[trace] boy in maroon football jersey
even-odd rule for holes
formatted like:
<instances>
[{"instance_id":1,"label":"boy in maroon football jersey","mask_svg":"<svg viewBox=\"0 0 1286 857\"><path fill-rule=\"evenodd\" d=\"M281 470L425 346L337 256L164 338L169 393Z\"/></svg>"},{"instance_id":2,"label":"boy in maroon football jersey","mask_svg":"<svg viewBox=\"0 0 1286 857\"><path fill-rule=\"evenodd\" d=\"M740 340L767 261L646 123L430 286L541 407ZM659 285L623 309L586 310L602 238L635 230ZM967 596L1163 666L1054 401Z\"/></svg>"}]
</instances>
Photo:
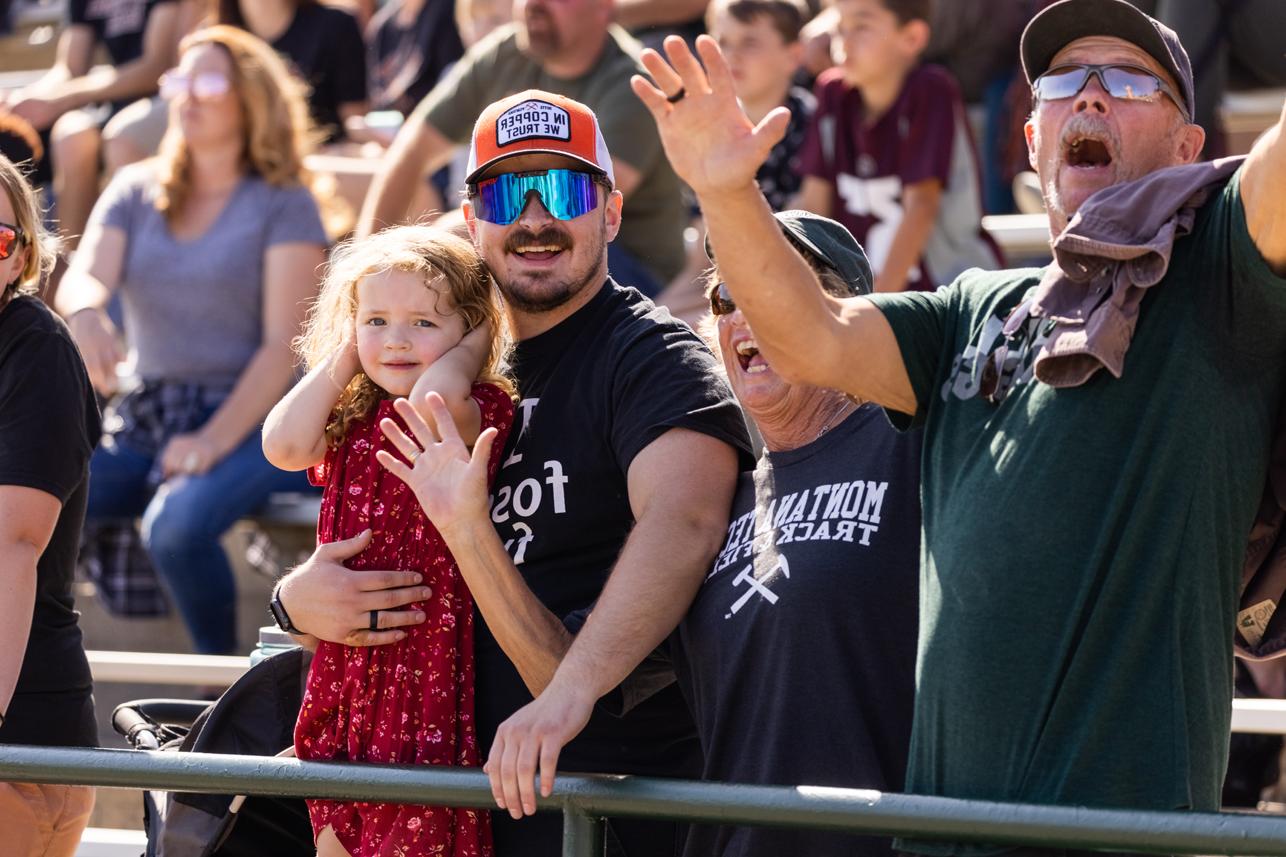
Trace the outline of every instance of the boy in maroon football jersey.
<instances>
[{"instance_id":1,"label":"boy in maroon football jersey","mask_svg":"<svg viewBox=\"0 0 1286 857\"><path fill-rule=\"evenodd\" d=\"M930 0L837 0L842 55L839 66L820 75L816 87L818 105L799 159L804 179L795 206L840 220L864 246L876 273L875 290L932 289L970 267L997 268L1001 262L997 249L980 228L981 208L979 167L958 87L946 69L918 62L929 39Z\"/></svg>"}]
</instances>

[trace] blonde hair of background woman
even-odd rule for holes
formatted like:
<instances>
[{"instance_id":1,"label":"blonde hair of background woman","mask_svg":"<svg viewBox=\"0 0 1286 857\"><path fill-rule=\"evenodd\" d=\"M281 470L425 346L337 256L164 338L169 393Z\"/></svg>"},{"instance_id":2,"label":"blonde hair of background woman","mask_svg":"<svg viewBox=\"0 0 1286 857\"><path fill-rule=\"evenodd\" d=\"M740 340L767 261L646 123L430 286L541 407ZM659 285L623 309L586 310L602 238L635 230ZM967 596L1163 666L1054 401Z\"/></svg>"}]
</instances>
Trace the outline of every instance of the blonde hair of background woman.
<instances>
[{"instance_id":1,"label":"blonde hair of background woman","mask_svg":"<svg viewBox=\"0 0 1286 857\"><path fill-rule=\"evenodd\" d=\"M268 44L247 31L233 26L217 25L195 31L180 41L179 55L197 46L213 44L225 51L231 60L233 93L238 100L244 117L243 157L248 171L274 186L307 185L317 197L332 235L346 230L334 221L337 215L329 188L318 187L304 165L304 159L322 139L312 124L306 99L307 87L290 72L284 60ZM161 190L156 206L171 222L183 208L190 190L189 161L186 142L178 122L171 122L158 153Z\"/></svg>"},{"instance_id":2,"label":"blonde hair of background woman","mask_svg":"<svg viewBox=\"0 0 1286 857\"><path fill-rule=\"evenodd\" d=\"M310 310L302 334L292 343L310 370L338 351L353 334L358 307L357 285L361 278L393 269L422 275L426 289L432 289L449 302L451 312L461 315L466 333L486 323L494 333L478 381L497 385L513 397L516 392L513 382L505 373L505 359L510 339L489 272L470 242L447 230L423 225L393 226L366 238L354 239L339 245L332 254L319 296ZM389 396L360 371L341 395L326 429L327 444L333 448L341 444L352 422L367 416L380 400Z\"/></svg>"},{"instance_id":3,"label":"blonde hair of background woman","mask_svg":"<svg viewBox=\"0 0 1286 857\"><path fill-rule=\"evenodd\" d=\"M44 229L42 213L34 190L18 167L5 156L0 155L0 185L14 210L16 223L10 224L22 231L21 249L26 249L27 255L23 269L13 284L3 284L3 297L6 301L16 293L34 293L38 291L43 278L53 267L57 249L57 239Z\"/></svg>"}]
</instances>

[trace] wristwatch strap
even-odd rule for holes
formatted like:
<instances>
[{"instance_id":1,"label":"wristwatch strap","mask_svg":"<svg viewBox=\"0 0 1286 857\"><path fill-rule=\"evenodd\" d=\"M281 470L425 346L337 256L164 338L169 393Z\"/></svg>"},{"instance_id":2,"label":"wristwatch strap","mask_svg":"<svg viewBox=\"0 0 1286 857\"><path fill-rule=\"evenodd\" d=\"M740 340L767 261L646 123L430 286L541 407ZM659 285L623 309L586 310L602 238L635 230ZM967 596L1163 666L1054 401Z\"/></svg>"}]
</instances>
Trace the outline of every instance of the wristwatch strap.
<instances>
[{"instance_id":1,"label":"wristwatch strap","mask_svg":"<svg viewBox=\"0 0 1286 857\"><path fill-rule=\"evenodd\" d=\"M280 596L281 583L277 582L273 589L269 605L269 611L276 625L283 631L294 634L300 634L304 633L293 623L282 602Z\"/></svg>"}]
</instances>

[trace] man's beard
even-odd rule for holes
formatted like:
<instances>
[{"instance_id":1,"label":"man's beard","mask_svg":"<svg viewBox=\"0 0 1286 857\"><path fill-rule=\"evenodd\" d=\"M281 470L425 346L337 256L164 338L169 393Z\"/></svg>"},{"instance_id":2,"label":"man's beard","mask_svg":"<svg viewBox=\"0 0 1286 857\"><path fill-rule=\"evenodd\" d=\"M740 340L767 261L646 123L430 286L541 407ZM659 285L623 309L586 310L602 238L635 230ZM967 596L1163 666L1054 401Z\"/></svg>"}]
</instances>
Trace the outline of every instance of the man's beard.
<instances>
[{"instance_id":1,"label":"man's beard","mask_svg":"<svg viewBox=\"0 0 1286 857\"><path fill-rule=\"evenodd\" d=\"M604 234L599 232L594 239L587 258L589 262L587 269L582 272L572 271L567 280L556 283L544 278L533 278L533 288L526 290L512 282L507 282L496 278L497 285L506 301L512 308L531 314L547 313L564 305L587 287L596 283L604 277L601 267L605 246ZM505 242L504 252L509 253L517 246L545 245L562 247L564 252L571 251L571 242L563 232L551 227L536 233L527 231L512 233Z\"/></svg>"},{"instance_id":2,"label":"man's beard","mask_svg":"<svg viewBox=\"0 0 1286 857\"><path fill-rule=\"evenodd\" d=\"M519 47L523 52L538 60L553 56L561 50L561 36L556 29L552 17L542 11L534 14L529 11L525 20L520 21L518 29ZM530 26L532 19L537 19L538 25L534 33Z\"/></svg>"},{"instance_id":3,"label":"man's beard","mask_svg":"<svg viewBox=\"0 0 1286 857\"><path fill-rule=\"evenodd\" d=\"M1126 148L1121 138L1108 123L1091 114L1075 116L1065 125L1059 139L1059 165L1063 164L1063 154L1066 150L1067 141L1079 135L1093 135L1103 140L1112 158L1111 166L1113 171L1111 183L1103 188L1134 181L1160 169L1178 164L1170 150L1136 151L1127 156ZM1090 195L1080 200L1069 200L1059 184L1060 170L1056 169L1044 184L1044 193L1047 209L1068 223ZM1169 137L1173 138L1182 132L1186 124L1177 114L1171 123Z\"/></svg>"},{"instance_id":4,"label":"man's beard","mask_svg":"<svg viewBox=\"0 0 1286 857\"><path fill-rule=\"evenodd\" d=\"M1072 116L1058 134L1057 157L1052 173L1043 184L1043 194L1047 210L1061 222L1060 229L1071 220L1083 200L1069 200L1063 192L1060 182L1063 167L1075 169L1066 164L1067 143L1079 136L1091 136L1102 141L1112 158L1113 184L1119 183L1123 180L1120 175L1123 165L1121 161L1122 149L1120 138L1112 129L1109 123L1090 113Z\"/></svg>"}]
</instances>

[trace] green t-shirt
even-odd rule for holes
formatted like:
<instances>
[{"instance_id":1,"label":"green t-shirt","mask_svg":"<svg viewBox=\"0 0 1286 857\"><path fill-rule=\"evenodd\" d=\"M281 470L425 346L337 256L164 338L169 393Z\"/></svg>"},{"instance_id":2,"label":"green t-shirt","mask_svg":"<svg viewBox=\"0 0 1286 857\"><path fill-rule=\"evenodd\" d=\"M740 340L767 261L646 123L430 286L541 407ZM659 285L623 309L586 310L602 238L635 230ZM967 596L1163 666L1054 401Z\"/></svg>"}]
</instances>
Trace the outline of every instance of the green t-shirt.
<instances>
[{"instance_id":1,"label":"green t-shirt","mask_svg":"<svg viewBox=\"0 0 1286 857\"><path fill-rule=\"evenodd\" d=\"M595 112L611 156L637 169L642 179L626 200L618 242L655 275L662 288L681 271L686 257L682 232L688 220L678 179L664 153L653 118L628 85L632 74L647 74L638 59L640 45L621 28L612 26L602 55L591 71L576 79L554 78L518 49L514 28L510 25L500 28L478 43L450 69L426 97L426 121L447 138L459 144L468 143L478 116L486 106L504 97L533 87L581 101Z\"/></svg>"},{"instance_id":2,"label":"green t-shirt","mask_svg":"<svg viewBox=\"0 0 1286 857\"><path fill-rule=\"evenodd\" d=\"M1009 392L997 406L978 395L984 364L1003 341L1001 322L1039 280L1042 271L967 272L944 290L874 297L896 334L924 422L922 583L917 695L907 786L910 793L991 800L1158 809L1216 809L1227 758L1232 688L1232 639L1240 568L1264 483L1271 438L1286 379L1286 281L1272 274L1248 236L1237 174L1199 213L1192 234L1176 242L1168 275L1146 295L1120 380L1101 370L1081 386L1058 390L1032 378L1031 360L1052 323L1038 318L1012 337L1001 383ZM931 854L990 853L1002 848L917 842L907 847Z\"/></svg>"}]
</instances>

